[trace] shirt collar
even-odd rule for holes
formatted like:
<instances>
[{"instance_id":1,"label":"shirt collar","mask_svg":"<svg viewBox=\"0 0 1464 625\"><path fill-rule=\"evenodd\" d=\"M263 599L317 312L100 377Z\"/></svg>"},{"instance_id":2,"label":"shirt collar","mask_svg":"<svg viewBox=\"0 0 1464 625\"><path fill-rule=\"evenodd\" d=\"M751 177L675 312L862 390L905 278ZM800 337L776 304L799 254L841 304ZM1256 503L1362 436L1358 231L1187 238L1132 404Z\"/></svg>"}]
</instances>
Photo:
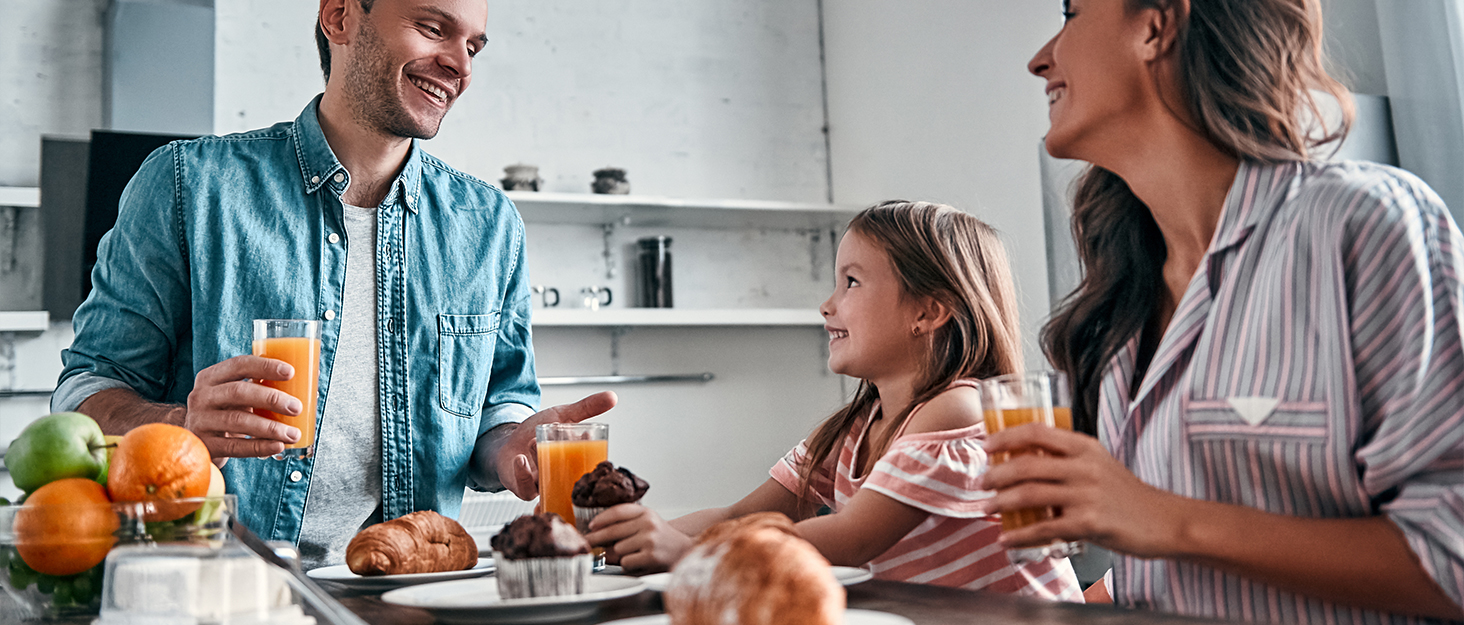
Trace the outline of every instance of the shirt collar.
<instances>
[{"instance_id":1,"label":"shirt collar","mask_svg":"<svg viewBox=\"0 0 1464 625\"><path fill-rule=\"evenodd\" d=\"M1274 213L1288 194L1291 180L1295 177L1295 169L1300 166L1294 162L1271 164L1247 161L1241 161L1234 181L1228 193L1222 213L1210 246L1210 254L1218 254L1243 243L1260 223Z\"/></svg>"},{"instance_id":2,"label":"shirt collar","mask_svg":"<svg viewBox=\"0 0 1464 625\"><path fill-rule=\"evenodd\" d=\"M331 185L338 195L343 192L349 182L349 173L337 159L325 138L318 119L319 107L322 95L317 95L305 108L297 118L294 125L295 145L303 183L307 194L313 194L326 185ZM413 138L405 166L392 185L381 205L386 206L400 199L412 213L417 213L420 196L422 165L422 152L417 140Z\"/></svg>"}]
</instances>

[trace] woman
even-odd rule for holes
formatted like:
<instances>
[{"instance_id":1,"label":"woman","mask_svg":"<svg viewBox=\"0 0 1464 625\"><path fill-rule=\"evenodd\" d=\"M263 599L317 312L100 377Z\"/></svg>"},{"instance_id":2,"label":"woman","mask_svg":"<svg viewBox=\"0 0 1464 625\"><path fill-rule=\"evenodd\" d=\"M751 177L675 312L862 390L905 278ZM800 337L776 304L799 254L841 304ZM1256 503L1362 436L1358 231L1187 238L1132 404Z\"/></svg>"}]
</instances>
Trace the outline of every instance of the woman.
<instances>
[{"instance_id":1,"label":"woman","mask_svg":"<svg viewBox=\"0 0 1464 625\"><path fill-rule=\"evenodd\" d=\"M1464 364L1461 236L1438 197L1413 175L1381 165L1311 161L1313 147L1345 133L1346 124L1318 140L1305 121L1318 118L1313 89L1332 93L1349 109L1346 91L1322 69L1320 11L1316 0L1071 0L1062 31L1034 57L1028 69L1047 81L1051 126L1045 145L1052 155L1092 162L1076 193L1074 225L1085 277L1044 330L1046 354L1075 383L1074 422L1097 438L1035 426L992 435L988 452L1038 445L1048 457L1024 456L990 470L983 485L996 491L995 509L1060 505L1061 517L1002 536L1007 546L1030 546L1058 539L1091 541L1118 553L1110 575L1088 595L1132 606L1244 620L1356 623L1464 618Z\"/></svg>"}]
</instances>

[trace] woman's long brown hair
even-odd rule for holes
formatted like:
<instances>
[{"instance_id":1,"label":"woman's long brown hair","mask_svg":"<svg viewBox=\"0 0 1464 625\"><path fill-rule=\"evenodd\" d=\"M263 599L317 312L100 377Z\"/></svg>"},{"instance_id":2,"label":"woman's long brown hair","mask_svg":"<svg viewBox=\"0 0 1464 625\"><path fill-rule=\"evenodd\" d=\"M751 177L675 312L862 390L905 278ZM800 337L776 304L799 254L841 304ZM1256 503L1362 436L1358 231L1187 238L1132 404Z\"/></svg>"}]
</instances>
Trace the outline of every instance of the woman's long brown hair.
<instances>
[{"instance_id":1,"label":"woman's long brown hair","mask_svg":"<svg viewBox=\"0 0 1464 625\"><path fill-rule=\"evenodd\" d=\"M888 201L862 211L851 220L847 230L866 238L885 252L902 287L902 298L932 298L951 311L951 320L927 335L929 352L911 407L932 399L957 379L990 377L1017 372L1022 364L1015 291L1005 251L994 230L982 221L949 206L923 202ZM825 460L835 454L857 418L869 414L879 397L877 388L862 380L852 401L820 424L807 440L807 455L798 470L800 478L799 498L806 500L810 482ZM881 417L894 419L896 430L911 413L908 407L901 414ZM877 458L886 450L870 449L870 457ZM890 328L889 332L906 332L907 328Z\"/></svg>"},{"instance_id":2,"label":"woman's long brown hair","mask_svg":"<svg viewBox=\"0 0 1464 625\"><path fill-rule=\"evenodd\" d=\"M1321 12L1316 0L1191 0L1189 14L1183 17L1174 48L1187 117L1216 147L1241 160L1270 163L1307 159L1311 148L1344 137L1354 114L1350 93L1323 68ZM1154 328L1165 286L1162 273L1167 254L1165 242L1149 210L1117 175L1094 165L1078 182L1071 225L1084 275L1076 291L1063 301L1042 332L1043 350L1056 368L1069 374L1075 395L1073 415L1075 429L1096 435L1100 383L1108 363L1133 336ZM1342 123L1319 136L1310 132L1323 117L1312 89L1326 92L1336 98L1343 110ZM1174 9L1178 0L1128 0L1128 11Z\"/></svg>"}]
</instances>

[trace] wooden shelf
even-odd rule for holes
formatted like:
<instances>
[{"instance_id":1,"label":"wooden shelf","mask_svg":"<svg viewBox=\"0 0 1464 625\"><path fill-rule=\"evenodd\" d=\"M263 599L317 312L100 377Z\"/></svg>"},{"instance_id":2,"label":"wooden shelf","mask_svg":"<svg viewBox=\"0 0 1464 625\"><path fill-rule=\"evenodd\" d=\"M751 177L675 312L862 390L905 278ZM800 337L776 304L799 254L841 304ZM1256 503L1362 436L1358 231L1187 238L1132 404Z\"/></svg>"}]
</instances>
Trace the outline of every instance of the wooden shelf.
<instances>
[{"instance_id":1,"label":"wooden shelf","mask_svg":"<svg viewBox=\"0 0 1464 625\"><path fill-rule=\"evenodd\" d=\"M0 311L0 332L45 332L49 327L49 315L47 311Z\"/></svg>"},{"instance_id":2,"label":"wooden shelf","mask_svg":"<svg viewBox=\"0 0 1464 625\"><path fill-rule=\"evenodd\" d=\"M507 193L527 223L598 224L655 227L795 229L842 229L853 215L859 211L859 207L825 204L747 200L693 200L647 196L550 193L515 191Z\"/></svg>"},{"instance_id":3,"label":"wooden shelf","mask_svg":"<svg viewBox=\"0 0 1464 625\"><path fill-rule=\"evenodd\" d=\"M592 311L583 309L538 309L533 312L533 327L546 327L675 326L793 326L822 327L823 319L816 309L673 309L631 308L609 308Z\"/></svg>"}]
</instances>

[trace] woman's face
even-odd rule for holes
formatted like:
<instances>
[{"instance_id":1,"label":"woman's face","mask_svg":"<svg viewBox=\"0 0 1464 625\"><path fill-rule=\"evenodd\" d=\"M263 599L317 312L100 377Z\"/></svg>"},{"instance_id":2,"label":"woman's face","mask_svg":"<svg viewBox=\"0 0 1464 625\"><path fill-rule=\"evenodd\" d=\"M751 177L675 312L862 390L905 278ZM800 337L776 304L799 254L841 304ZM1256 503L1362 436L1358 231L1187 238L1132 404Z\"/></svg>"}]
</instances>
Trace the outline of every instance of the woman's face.
<instances>
[{"instance_id":1,"label":"woman's face","mask_svg":"<svg viewBox=\"0 0 1464 625\"><path fill-rule=\"evenodd\" d=\"M1047 80L1046 89L1049 100L1050 129L1046 137L1047 151L1055 157L1097 161L1094 156L1143 134L1140 114L1146 109L1147 85L1152 84L1144 58L1146 29L1141 11L1128 12L1128 0L1068 0L1064 5L1065 26L1029 61L1029 71Z\"/></svg>"}]
</instances>

